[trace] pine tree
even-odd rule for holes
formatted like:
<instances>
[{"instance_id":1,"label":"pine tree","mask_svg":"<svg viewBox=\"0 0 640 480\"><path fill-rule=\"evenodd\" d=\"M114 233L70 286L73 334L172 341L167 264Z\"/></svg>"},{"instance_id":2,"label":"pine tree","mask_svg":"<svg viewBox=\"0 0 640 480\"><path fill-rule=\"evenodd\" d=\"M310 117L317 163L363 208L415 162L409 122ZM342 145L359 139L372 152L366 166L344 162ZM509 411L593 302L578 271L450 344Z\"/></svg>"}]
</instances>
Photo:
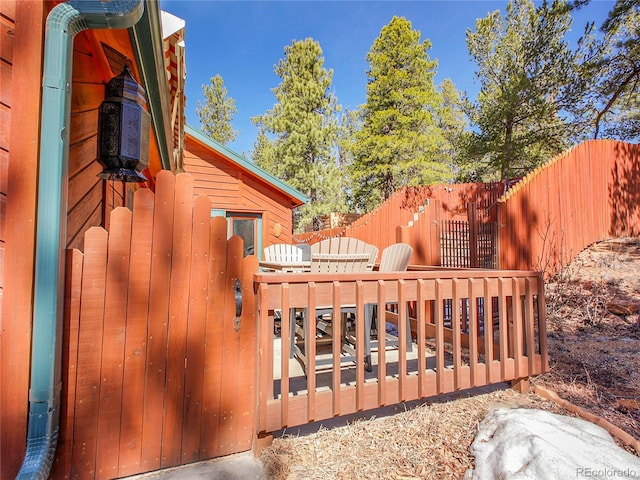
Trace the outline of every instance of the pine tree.
<instances>
[{"instance_id":1,"label":"pine tree","mask_svg":"<svg viewBox=\"0 0 640 480\"><path fill-rule=\"evenodd\" d=\"M441 103L441 97L434 84L437 63L429 58L430 41L420 41L420 32L413 30L410 22L404 18L395 17L383 28L366 57L369 64L366 104L361 106L362 129L357 132L352 147L353 162L350 168L355 205L370 210L402 186L432 183L448 179L451 173L439 156L445 140L437 122L437 116Z\"/></svg>"},{"instance_id":2,"label":"pine tree","mask_svg":"<svg viewBox=\"0 0 640 480\"><path fill-rule=\"evenodd\" d=\"M469 142L468 159L484 165L484 170L491 172L500 179L523 175L542 162L565 149L572 135L571 123L562 113L572 100L567 89L573 74L575 59L564 38L571 25L570 13L563 2L544 3L537 9L531 0L510 0L505 18L498 10L476 21L476 31L467 30L467 42L470 54L479 67L476 74L481 86L477 100L468 111L474 131Z\"/></svg>"},{"instance_id":3,"label":"pine tree","mask_svg":"<svg viewBox=\"0 0 640 480\"><path fill-rule=\"evenodd\" d=\"M253 152L255 163L281 178L310 198L310 202L296 210L293 222L297 228L313 222L315 229L319 228L321 215L344 210L344 195L336 157L336 145L339 127L335 114L341 109L330 90L333 72L324 68L324 60L319 43L310 38L295 42L285 47L285 58L280 60L273 71L283 80L273 91L277 101L273 108L262 115L252 118L252 122L259 127L260 133Z\"/></svg>"},{"instance_id":4,"label":"pine tree","mask_svg":"<svg viewBox=\"0 0 640 480\"><path fill-rule=\"evenodd\" d=\"M600 28L600 37L588 30L580 42L580 69L573 83L578 98L571 108L577 119L583 126L584 138L611 138L632 142L640 139L640 2L636 0L618 0L610 11L607 19Z\"/></svg>"},{"instance_id":5,"label":"pine tree","mask_svg":"<svg viewBox=\"0 0 640 480\"><path fill-rule=\"evenodd\" d=\"M237 112L235 104L235 100L227 96L227 90L224 86L223 78L217 73L211 80L210 85L202 85L202 89L205 99L205 103L197 102L196 112L200 119L202 131L215 140L223 144L234 141L238 135L238 131L233 129L232 124L233 117Z\"/></svg>"}]
</instances>

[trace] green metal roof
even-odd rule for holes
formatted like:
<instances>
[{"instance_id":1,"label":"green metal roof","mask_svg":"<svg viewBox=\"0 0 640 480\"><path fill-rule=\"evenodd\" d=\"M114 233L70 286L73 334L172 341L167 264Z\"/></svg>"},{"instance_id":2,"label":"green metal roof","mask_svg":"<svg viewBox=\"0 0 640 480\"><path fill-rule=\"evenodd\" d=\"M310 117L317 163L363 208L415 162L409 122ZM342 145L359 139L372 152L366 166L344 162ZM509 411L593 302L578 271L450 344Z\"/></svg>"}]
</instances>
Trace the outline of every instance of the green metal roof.
<instances>
[{"instance_id":1,"label":"green metal roof","mask_svg":"<svg viewBox=\"0 0 640 480\"><path fill-rule=\"evenodd\" d=\"M232 150L201 132L186 124L185 129L185 133L193 137L197 140L236 164L243 169L250 172L264 181L272 185L286 194L302 203L307 203L310 198L285 182L266 171Z\"/></svg>"}]
</instances>

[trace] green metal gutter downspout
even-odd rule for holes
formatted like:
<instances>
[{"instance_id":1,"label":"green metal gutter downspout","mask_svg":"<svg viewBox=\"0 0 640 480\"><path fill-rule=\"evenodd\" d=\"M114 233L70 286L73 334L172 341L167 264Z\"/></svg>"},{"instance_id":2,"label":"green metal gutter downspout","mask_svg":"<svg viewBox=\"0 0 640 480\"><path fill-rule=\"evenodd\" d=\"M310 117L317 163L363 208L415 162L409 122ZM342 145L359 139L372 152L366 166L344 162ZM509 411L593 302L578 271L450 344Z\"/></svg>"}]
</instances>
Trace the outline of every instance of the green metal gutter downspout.
<instances>
[{"instance_id":1,"label":"green metal gutter downspout","mask_svg":"<svg viewBox=\"0 0 640 480\"><path fill-rule=\"evenodd\" d=\"M170 104L169 91L166 84L166 73L164 61L164 53L162 41L156 39L162 39L162 25L157 21L160 17L158 1L148 1L143 16L130 30L130 35L139 67L142 83L145 89L147 102L151 116L154 120L152 124L157 140L162 167L165 170L175 171L175 160L173 156L173 134L170 123L164 119L170 119Z\"/></svg>"},{"instance_id":2,"label":"green metal gutter downspout","mask_svg":"<svg viewBox=\"0 0 640 480\"><path fill-rule=\"evenodd\" d=\"M48 479L55 452L59 427L61 380L62 315L64 292L64 251L66 243L67 183L68 171L68 137L70 118L73 44L74 36L85 29L119 29L132 27L141 17L144 10L143 0L85 0L59 4L48 15L46 26L40 148L33 323L32 328L31 381L29 395L29 412L26 454L17 479Z\"/></svg>"}]
</instances>

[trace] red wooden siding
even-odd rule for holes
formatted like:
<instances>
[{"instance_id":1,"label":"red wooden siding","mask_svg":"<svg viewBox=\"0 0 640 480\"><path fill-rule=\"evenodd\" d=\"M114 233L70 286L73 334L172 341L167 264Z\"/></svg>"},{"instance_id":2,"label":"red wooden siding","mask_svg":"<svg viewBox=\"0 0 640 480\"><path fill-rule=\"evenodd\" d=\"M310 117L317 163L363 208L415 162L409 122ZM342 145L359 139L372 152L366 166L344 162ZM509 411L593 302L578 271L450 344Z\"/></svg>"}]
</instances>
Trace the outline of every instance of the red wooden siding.
<instances>
[{"instance_id":1,"label":"red wooden siding","mask_svg":"<svg viewBox=\"0 0 640 480\"><path fill-rule=\"evenodd\" d=\"M218 155L187 136L184 154L184 169L194 177L194 191L196 195L205 195L210 199L213 208L241 212L261 213L263 217L263 247L276 243L292 243L292 217L290 199L276 189L249 173L243 171ZM281 234L276 237L275 230L276 223L281 225Z\"/></svg>"},{"instance_id":2,"label":"red wooden siding","mask_svg":"<svg viewBox=\"0 0 640 480\"><path fill-rule=\"evenodd\" d=\"M28 356L31 344L32 284L35 230L36 177L39 137L43 27L46 8L42 2L20 2L13 0L4 1L0 2L0 245L0 418L0 478L15 478L23 459L26 442L29 366ZM5 282L6 272L11 272L11 282Z\"/></svg>"},{"instance_id":3,"label":"red wooden siding","mask_svg":"<svg viewBox=\"0 0 640 480\"><path fill-rule=\"evenodd\" d=\"M69 157L69 182L67 244L68 248L83 248L84 233L92 226L106 226L105 221L109 218L106 213L119 206L124 205L125 187L121 182L105 182L96 176L103 169L96 160L97 154L97 145L98 109L104 98L104 85L114 76L121 72L113 72L105 61L101 45L97 37L100 31L80 32L74 41L73 76Z\"/></svg>"},{"instance_id":4,"label":"red wooden siding","mask_svg":"<svg viewBox=\"0 0 640 480\"><path fill-rule=\"evenodd\" d=\"M134 193L134 212L122 207L111 212L110 232L94 226L85 233L85 253L68 250L67 294L65 314L61 437L51 478L114 478L202 460L251 449L254 428L255 334L255 305L253 297L253 274L258 270L256 257L242 258L243 245L239 236L226 240L226 219L210 218L211 204L205 196L194 199L192 176L164 171L158 175L155 195L145 188ZM241 279L243 302L239 330L234 329L235 305L234 279Z\"/></svg>"}]
</instances>

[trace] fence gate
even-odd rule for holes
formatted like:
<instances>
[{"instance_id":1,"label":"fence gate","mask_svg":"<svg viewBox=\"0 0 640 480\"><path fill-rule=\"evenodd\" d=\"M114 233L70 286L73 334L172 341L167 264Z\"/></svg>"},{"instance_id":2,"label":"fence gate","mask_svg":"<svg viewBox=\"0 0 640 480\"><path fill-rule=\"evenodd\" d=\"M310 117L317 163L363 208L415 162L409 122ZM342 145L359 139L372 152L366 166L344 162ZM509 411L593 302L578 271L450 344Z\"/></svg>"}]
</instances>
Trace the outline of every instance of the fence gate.
<instances>
[{"instance_id":1,"label":"fence gate","mask_svg":"<svg viewBox=\"0 0 640 480\"><path fill-rule=\"evenodd\" d=\"M159 173L155 194L143 188L135 193L133 212L123 207L113 211L109 231L92 227L85 236L84 253L74 250L67 253L62 399L60 437L51 478L115 478L250 450L254 428L255 378L255 311L252 274L257 271L257 259L252 256L244 258L241 238L228 238L225 218L212 218L209 198L193 196L193 179L187 174Z\"/></svg>"},{"instance_id":2,"label":"fence gate","mask_svg":"<svg viewBox=\"0 0 640 480\"><path fill-rule=\"evenodd\" d=\"M476 206L469 203L467 221L455 220L441 220L440 225L440 233L441 265L445 267L466 268L485 268L494 269L498 268L497 261L498 257L497 252L497 235L498 231L497 222L477 221Z\"/></svg>"}]
</instances>

